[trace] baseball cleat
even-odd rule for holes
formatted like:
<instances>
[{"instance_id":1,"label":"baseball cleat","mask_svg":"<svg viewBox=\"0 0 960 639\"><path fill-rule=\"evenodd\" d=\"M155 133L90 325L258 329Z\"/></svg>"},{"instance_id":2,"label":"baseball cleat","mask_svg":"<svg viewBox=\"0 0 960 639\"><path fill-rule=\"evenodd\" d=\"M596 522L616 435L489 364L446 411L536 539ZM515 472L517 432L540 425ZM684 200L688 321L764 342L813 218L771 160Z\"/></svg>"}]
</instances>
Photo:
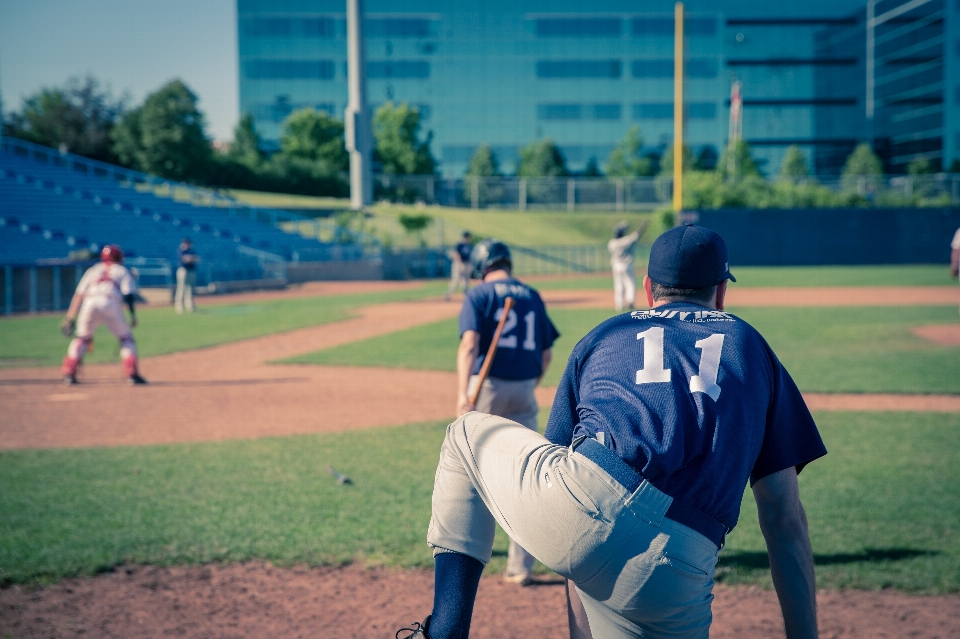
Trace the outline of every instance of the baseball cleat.
<instances>
[{"instance_id":1,"label":"baseball cleat","mask_svg":"<svg viewBox=\"0 0 960 639\"><path fill-rule=\"evenodd\" d=\"M414 622L414 627L410 628L400 628L395 634L395 639L417 639L415 638L431 639L428 631L431 619L431 615L428 615L425 619L422 624L418 622ZM406 631L412 633L403 636L399 633Z\"/></svg>"},{"instance_id":2,"label":"baseball cleat","mask_svg":"<svg viewBox=\"0 0 960 639\"><path fill-rule=\"evenodd\" d=\"M532 577L528 574L518 574L514 575L504 574L504 581L507 583L516 584L522 586L526 586L531 585L533 581Z\"/></svg>"},{"instance_id":3,"label":"baseball cleat","mask_svg":"<svg viewBox=\"0 0 960 639\"><path fill-rule=\"evenodd\" d=\"M143 385L149 383L143 377L136 373L135 373L128 378L128 383L131 385Z\"/></svg>"},{"instance_id":4,"label":"baseball cleat","mask_svg":"<svg viewBox=\"0 0 960 639\"><path fill-rule=\"evenodd\" d=\"M73 374L63 375L63 383L66 385L76 385L78 382L76 376Z\"/></svg>"}]
</instances>

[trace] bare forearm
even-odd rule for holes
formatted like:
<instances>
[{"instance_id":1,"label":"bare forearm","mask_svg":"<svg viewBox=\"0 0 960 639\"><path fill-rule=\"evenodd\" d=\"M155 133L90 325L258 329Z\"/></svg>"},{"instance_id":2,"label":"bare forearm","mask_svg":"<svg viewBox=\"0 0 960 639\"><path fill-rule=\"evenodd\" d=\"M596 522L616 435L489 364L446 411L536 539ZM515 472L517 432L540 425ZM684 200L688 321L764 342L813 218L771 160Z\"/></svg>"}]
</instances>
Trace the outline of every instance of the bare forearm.
<instances>
[{"instance_id":1,"label":"bare forearm","mask_svg":"<svg viewBox=\"0 0 960 639\"><path fill-rule=\"evenodd\" d=\"M816 616L815 581L812 552L806 528L806 520L804 515L802 530L795 530L791 538L778 540L768 539L767 544L773 580L783 614L787 639L814 638L818 636Z\"/></svg>"},{"instance_id":2,"label":"bare forearm","mask_svg":"<svg viewBox=\"0 0 960 639\"><path fill-rule=\"evenodd\" d=\"M475 332L470 331L463 335L457 353L457 414L461 415L474 409L467 396L469 381L479 353L479 338Z\"/></svg>"},{"instance_id":3,"label":"bare forearm","mask_svg":"<svg viewBox=\"0 0 960 639\"><path fill-rule=\"evenodd\" d=\"M542 354L542 368L540 376L537 379L537 383L538 385L546 373L552 360L552 349L545 349Z\"/></svg>"},{"instance_id":4,"label":"bare forearm","mask_svg":"<svg viewBox=\"0 0 960 639\"><path fill-rule=\"evenodd\" d=\"M960 268L960 249L953 249L951 253L951 272L953 275L957 275Z\"/></svg>"},{"instance_id":5,"label":"bare forearm","mask_svg":"<svg viewBox=\"0 0 960 639\"><path fill-rule=\"evenodd\" d=\"M83 299L81 295L75 294L71 300L71 302L67 311L66 316L68 319L72 319L76 317L79 311Z\"/></svg>"}]
</instances>

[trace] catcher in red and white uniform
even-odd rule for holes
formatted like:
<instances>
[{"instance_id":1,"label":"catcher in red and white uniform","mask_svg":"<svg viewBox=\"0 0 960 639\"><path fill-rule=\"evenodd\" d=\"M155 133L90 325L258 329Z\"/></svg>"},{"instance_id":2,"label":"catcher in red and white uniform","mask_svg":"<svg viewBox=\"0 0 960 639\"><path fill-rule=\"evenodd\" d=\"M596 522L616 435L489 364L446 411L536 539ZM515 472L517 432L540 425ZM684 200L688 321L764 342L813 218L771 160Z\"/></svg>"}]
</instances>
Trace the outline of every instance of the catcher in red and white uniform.
<instances>
[{"instance_id":1,"label":"catcher in red and white uniform","mask_svg":"<svg viewBox=\"0 0 960 639\"><path fill-rule=\"evenodd\" d=\"M101 254L101 262L88 269L79 282L65 318L61 323L61 329L68 337L75 334L61 368L64 383L70 385L77 383L76 371L92 341L95 331L102 323L120 340L120 352L125 372L130 384L145 384L146 380L139 374L136 345L130 328L137 325L134 305L137 289L136 282L128 269L122 265L124 254L118 245L110 244L103 247ZM122 308L123 303L127 304L130 314L130 323L126 320Z\"/></svg>"}]
</instances>

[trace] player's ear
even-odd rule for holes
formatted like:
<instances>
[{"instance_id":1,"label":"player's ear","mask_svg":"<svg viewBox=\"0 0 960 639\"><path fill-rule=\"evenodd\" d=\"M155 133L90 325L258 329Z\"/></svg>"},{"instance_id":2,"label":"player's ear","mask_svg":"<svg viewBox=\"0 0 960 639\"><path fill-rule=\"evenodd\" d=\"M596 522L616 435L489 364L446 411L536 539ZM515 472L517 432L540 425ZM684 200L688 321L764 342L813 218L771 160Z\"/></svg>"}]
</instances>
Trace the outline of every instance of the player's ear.
<instances>
[{"instance_id":1,"label":"player's ear","mask_svg":"<svg viewBox=\"0 0 960 639\"><path fill-rule=\"evenodd\" d=\"M643 281L643 285L646 295L648 305L651 309L654 305L654 300L652 291L651 282L650 278L645 274Z\"/></svg>"},{"instance_id":2,"label":"player's ear","mask_svg":"<svg viewBox=\"0 0 960 639\"><path fill-rule=\"evenodd\" d=\"M727 288L727 279L717 285L715 295L715 306L717 310L722 311L724 310L725 297L725 293Z\"/></svg>"}]
</instances>

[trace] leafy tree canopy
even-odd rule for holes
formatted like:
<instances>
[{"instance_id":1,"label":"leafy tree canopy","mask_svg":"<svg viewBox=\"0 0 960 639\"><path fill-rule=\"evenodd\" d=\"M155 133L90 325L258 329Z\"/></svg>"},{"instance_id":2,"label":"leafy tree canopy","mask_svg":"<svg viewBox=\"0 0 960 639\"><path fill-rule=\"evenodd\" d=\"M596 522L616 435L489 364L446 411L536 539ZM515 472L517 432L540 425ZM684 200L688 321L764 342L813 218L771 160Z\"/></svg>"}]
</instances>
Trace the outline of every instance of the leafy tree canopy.
<instances>
[{"instance_id":1,"label":"leafy tree canopy","mask_svg":"<svg viewBox=\"0 0 960 639\"><path fill-rule=\"evenodd\" d=\"M913 159L907 166L907 173L910 175L927 175L936 173L933 163L928 159L924 157Z\"/></svg>"},{"instance_id":2,"label":"leafy tree canopy","mask_svg":"<svg viewBox=\"0 0 960 639\"><path fill-rule=\"evenodd\" d=\"M498 160L488 144L484 144L479 147L472 156L466 174L468 176L486 177L499 176L500 174Z\"/></svg>"},{"instance_id":3,"label":"leafy tree canopy","mask_svg":"<svg viewBox=\"0 0 960 639\"><path fill-rule=\"evenodd\" d=\"M197 107L198 97L180 80L173 80L154 93L148 96L142 106L127 113L113 129L114 150L122 162L142 171L171 179L195 182L203 180L211 162L212 151L204 130L204 117Z\"/></svg>"},{"instance_id":4,"label":"leafy tree canopy","mask_svg":"<svg viewBox=\"0 0 960 639\"><path fill-rule=\"evenodd\" d=\"M660 175L672 176L674 163L674 145L669 143L659 161L660 171ZM692 170L696 167L696 160L693 151L687 145L683 145L683 168L684 172Z\"/></svg>"},{"instance_id":5,"label":"leafy tree canopy","mask_svg":"<svg viewBox=\"0 0 960 639\"><path fill-rule=\"evenodd\" d=\"M864 142L858 145L848 158L842 170L842 176L879 176L883 174L883 169L882 164L879 158L873 151L868 143Z\"/></svg>"},{"instance_id":6,"label":"leafy tree canopy","mask_svg":"<svg viewBox=\"0 0 960 639\"><path fill-rule=\"evenodd\" d=\"M792 145L787 148L781 164L779 175L783 178L791 179L802 178L808 176L809 172L806 160L802 152L797 145Z\"/></svg>"},{"instance_id":7,"label":"leafy tree canopy","mask_svg":"<svg viewBox=\"0 0 960 639\"><path fill-rule=\"evenodd\" d=\"M738 140L729 144L720 157L717 163L717 169L722 178L732 178L736 179L751 176L761 176L762 174L756 161L752 155L749 144L743 140Z\"/></svg>"},{"instance_id":8,"label":"leafy tree canopy","mask_svg":"<svg viewBox=\"0 0 960 639\"><path fill-rule=\"evenodd\" d=\"M430 131L422 142L419 138L421 116L418 109L406 103L395 105L390 100L379 107L374 116L373 129L376 146L375 155L382 165L384 174L419 174L432 175L436 172L437 163L430 150L430 145L433 135Z\"/></svg>"},{"instance_id":9,"label":"leafy tree canopy","mask_svg":"<svg viewBox=\"0 0 960 639\"><path fill-rule=\"evenodd\" d=\"M256 129L253 116L249 113L244 113L234 130L234 137L233 142L227 155L229 159L251 168L259 166L263 159L263 152L261 151L262 141Z\"/></svg>"},{"instance_id":10,"label":"leafy tree canopy","mask_svg":"<svg viewBox=\"0 0 960 639\"><path fill-rule=\"evenodd\" d=\"M349 160L344 141L344 125L342 121L332 117L324 111L317 111L311 108L306 108L294 112L286 118L282 126L280 141L281 151L285 156L316 163L316 169L320 174L329 175L348 170Z\"/></svg>"},{"instance_id":11,"label":"leafy tree canopy","mask_svg":"<svg viewBox=\"0 0 960 639\"><path fill-rule=\"evenodd\" d=\"M104 88L91 75L84 78L72 77L61 87L43 88L37 93L24 99L21 110L11 114L6 128L8 134L21 139L57 148L63 147L69 152L106 162L117 162L118 157L113 153L110 131L125 109L126 97L114 99L110 91Z\"/></svg>"},{"instance_id":12,"label":"leafy tree canopy","mask_svg":"<svg viewBox=\"0 0 960 639\"><path fill-rule=\"evenodd\" d=\"M629 129L624 137L611 153L605 168L607 175L617 177L636 177L653 175L653 164L650 158L641 156L643 141L640 126L634 126Z\"/></svg>"},{"instance_id":13,"label":"leafy tree canopy","mask_svg":"<svg viewBox=\"0 0 960 639\"><path fill-rule=\"evenodd\" d=\"M551 139L537 141L519 149L520 158L517 173L518 177L552 177L568 175L563 156Z\"/></svg>"}]
</instances>

